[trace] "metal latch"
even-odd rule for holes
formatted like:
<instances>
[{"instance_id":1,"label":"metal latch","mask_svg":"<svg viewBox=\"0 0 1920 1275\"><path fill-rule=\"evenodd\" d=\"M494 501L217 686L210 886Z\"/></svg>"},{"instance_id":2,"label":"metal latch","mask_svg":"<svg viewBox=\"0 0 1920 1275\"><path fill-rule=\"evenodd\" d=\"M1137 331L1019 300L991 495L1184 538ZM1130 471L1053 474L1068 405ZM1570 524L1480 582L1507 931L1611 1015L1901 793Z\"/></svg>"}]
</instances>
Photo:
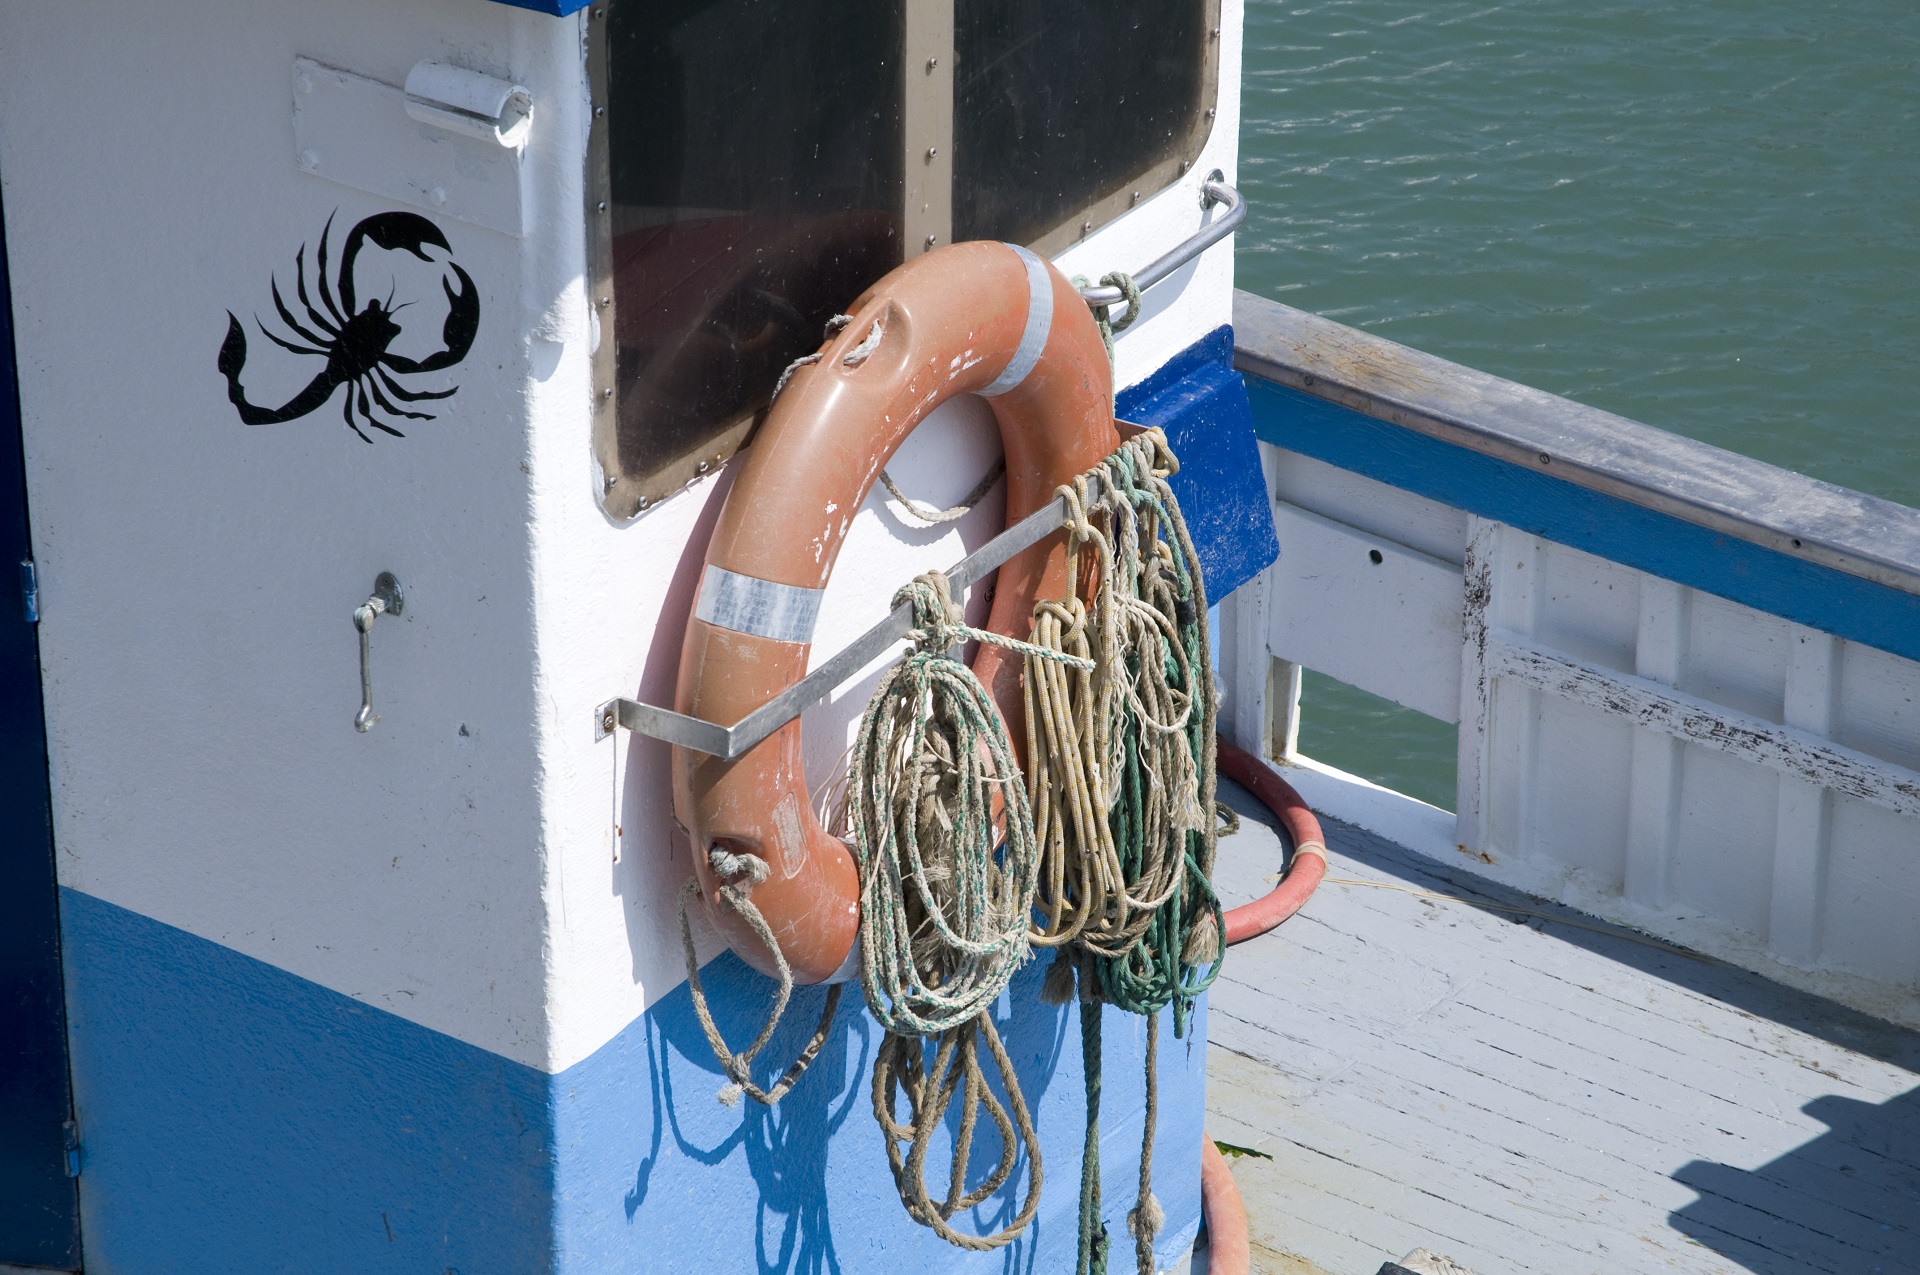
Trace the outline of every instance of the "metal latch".
<instances>
[{"instance_id":1,"label":"metal latch","mask_svg":"<svg viewBox=\"0 0 1920 1275\"><path fill-rule=\"evenodd\" d=\"M370 635L375 620L382 614L400 615L404 606L404 596L398 580L390 571L378 574L372 595L353 612L353 623L359 635L359 653L362 705L354 720L355 729L362 733L370 731L379 718L373 711L370 666Z\"/></svg>"}]
</instances>

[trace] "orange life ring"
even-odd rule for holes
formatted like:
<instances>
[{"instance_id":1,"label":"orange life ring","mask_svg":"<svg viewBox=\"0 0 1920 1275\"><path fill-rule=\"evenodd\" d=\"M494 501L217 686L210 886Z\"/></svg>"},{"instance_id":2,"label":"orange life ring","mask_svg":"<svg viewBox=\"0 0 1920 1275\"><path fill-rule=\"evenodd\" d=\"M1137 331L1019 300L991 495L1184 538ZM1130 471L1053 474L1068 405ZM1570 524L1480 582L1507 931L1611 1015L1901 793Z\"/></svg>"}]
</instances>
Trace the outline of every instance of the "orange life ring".
<instances>
[{"instance_id":1,"label":"orange life ring","mask_svg":"<svg viewBox=\"0 0 1920 1275\"><path fill-rule=\"evenodd\" d=\"M678 711L721 723L734 722L804 676L818 604L850 522L893 452L930 410L961 393L984 395L998 422L1006 459L1008 524L1026 516L1117 448L1109 363L1097 325L1070 281L1023 247L975 241L931 252L891 272L853 304L851 322L824 346L818 361L794 372L754 439L716 525L683 647L676 698ZM857 939L860 884L848 849L822 827L812 808L796 719L732 762L675 747L674 808L691 841L693 862L709 917L742 959L771 974L776 964L748 924L720 901L710 849L759 856L770 872L750 893L800 984L849 976ZM1065 598L1068 587L1064 538L1056 534L1001 567L988 625L1000 633L1026 638L1036 600ZM985 644L972 666L1021 741L1021 657Z\"/></svg>"}]
</instances>

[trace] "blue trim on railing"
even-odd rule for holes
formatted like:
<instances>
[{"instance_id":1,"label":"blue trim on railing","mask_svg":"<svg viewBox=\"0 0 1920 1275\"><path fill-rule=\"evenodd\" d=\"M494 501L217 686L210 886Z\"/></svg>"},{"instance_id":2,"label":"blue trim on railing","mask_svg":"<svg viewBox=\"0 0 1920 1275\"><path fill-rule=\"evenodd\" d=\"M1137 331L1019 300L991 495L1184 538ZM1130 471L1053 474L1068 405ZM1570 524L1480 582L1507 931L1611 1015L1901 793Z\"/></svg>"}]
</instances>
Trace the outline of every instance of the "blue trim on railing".
<instances>
[{"instance_id":1,"label":"blue trim on railing","mask_svg":"<svg viewBox=\"0 0 1920 1275\"><path fill-rule=\"evenodd\" d=\"M1256 431L1260 440L1549 539L1800 623L1912 659L1920 659L1920 597L1802 560L1391 424L1288 387L1251 377L1247 378Z\"/></svg>"},{"instance_id":2,"label":"blue trim on railing","mask_svg":"<svg viewBox=\"0 0 1920 1275\"><path fill-rule=\"evenodd\" d=\"M1276 559L1278 544L1258 453L1251 410L1243 378L1233 367L1233 328L1224 325L1183 350L1149 376L1119 392L1115 411L1122 420L1162 428L1181 465L1169 483L1188 523L1210 600L1222 599Z\"/></svg>"}]
</instances>

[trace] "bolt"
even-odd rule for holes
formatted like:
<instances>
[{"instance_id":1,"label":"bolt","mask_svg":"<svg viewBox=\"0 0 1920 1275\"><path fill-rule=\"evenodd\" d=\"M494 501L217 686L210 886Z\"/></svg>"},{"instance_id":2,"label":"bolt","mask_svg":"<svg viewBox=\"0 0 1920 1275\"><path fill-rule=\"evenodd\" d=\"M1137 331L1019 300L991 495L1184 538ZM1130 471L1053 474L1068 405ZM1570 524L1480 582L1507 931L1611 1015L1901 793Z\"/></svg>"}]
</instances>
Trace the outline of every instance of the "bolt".
<instances>
[{"instance_id":1,"label":"bolt","mask_svg":"<svg viewBox=\"0 0 1920 1275\"><path fill-rule=\"evenodd\" d=\"M606 201L599 201L597 204L597 210L600 212L605 212L608 206Z\"/></svg>"},{"instance_id":2,"label":"bolt","mask_svg":"<svg viewBox=\"0 0 1920 1275\"><path fill-rule=\"evenodd\" d=\"M936 235L930 234L926 236L925 243L926 247L930 248L936 245L937 239Z\"/></svg>"},{"instance_id":3,"label":"bolt","mask_svg":"<svg viewBox=\"0 0 1920 1275\"><path fill-rule=\"evenodd\" d=\"M595 118L604 117L606 112L604 106L596 106L594 110Z\"/></svg>"},{"instance_id":4,"label":"bolt","mask_svg":"<svg viewBox=\"0 0 1920 1275\"><path fill-rule=\"evenodd\" d=\"M603 17L604 13L604 9L600 8L594 8L591 12L591 16L595 19L599 19Z\"/></svg>"},{"instance_id":5,"label":"bolt","mask_svg":"<svg viewBox=\"0 0 1920 1275\"><path fill-rule=\"evenodd\" d=\"M1081 229L1083 235L1090 233L1093 224L1089 221L1083 221Z\"/></svg>"},{"instance_id":6,"label":"bolt","mask_svg":"<svg viewBox=\"0 0 1920 1275\"><path fill-rule=\"evenodd\" d=\"M1141 197L1140 191L1132 191L1130 197L1130 205L1137 204Z\"/></svg>"},{"instance_id":7,"label":"bolt","mask_svg":"<svg viewBox=\"0 0 1920 1275\"><path fill-rule=\"evenodd\" d=\"M614 391L610 386L602 390L602 396L603 400L609 400L612 398Z\"/></svg>"},{"instance_id":8,"label":"bolt","mask_svg":"<svg viewBox=\"0 0 1920 1275\"><path fill-rule=\"evenodd\" d=\"M926 159L931 160L937 156L937 147L928 147L926 154Z\"/></svg>"},{"instance_id":9,"label":"bolt","mask_svg":"<svg viewBox=\"0 0 1920 1275\"><path fill-rule=\"evenodd\" d=\"M1220 27L1216 26L1209 29L1209 38L1218 38L1220 31Z\"/></svg>"},{"instance_id":10,"label":"bolt","mask_svg":"<svg viewBox=\"0 0 1920 1275\"><path fill-rule=\"evenodd\" d=\"M604 296L599 299L599 304L603 309L611 304L611 296Z\"/></svg>"},{"instance_id":11,"label":"bolt","mask_svg":"<svg viewBox=\"0 0 1920 1275\"><path fill-rule=\"evenodd\" d=\"M702 459L696 466L696 473L702 475L708 473L711 468L711 462Z\"/></svg>"},{"instance_id":12,"label":"bolt","mask_svg":"<svg viewBox=\"0 0 1920 1275\"><path fill-rule=\"evenodd\" d=\"M927 61L926 69L929 74L937 67L938 61L937 57L929 57Z\"/></svg>"},{"instance_id":13,"label":"bolt","mask_svg":"<svg viewBox=\"0 0 1920 1275\"><path fill-rule=\"evenodd\" d=\"M1182 160L1179 165L1179 173L1183 175L1189 170L1190 162L1185 160Z\"/></svg>"},{"instance_id":14,"label":"bolt","mask_svg":"<svg viewBox=\"0 0 1920 1275\"><path fill-rule=\"evenodd\" d=\"M1216 114L1216 110L1213 108L1208 108L1205 112L1205 118L1211 120L1215 118Z\"/></svg>"}]
</instances>

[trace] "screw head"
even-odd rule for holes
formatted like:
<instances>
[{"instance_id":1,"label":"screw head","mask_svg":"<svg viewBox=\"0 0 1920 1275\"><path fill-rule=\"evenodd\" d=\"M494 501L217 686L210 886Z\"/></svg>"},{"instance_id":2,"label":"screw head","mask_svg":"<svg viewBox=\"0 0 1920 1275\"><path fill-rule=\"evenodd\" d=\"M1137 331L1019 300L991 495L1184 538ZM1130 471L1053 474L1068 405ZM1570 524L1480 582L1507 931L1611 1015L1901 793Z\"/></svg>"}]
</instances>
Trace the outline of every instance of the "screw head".
<instances>
[{"instance_id":1,"label":"screw head","mask_svg":"<svg viewBox=\"0 0 1920 1275\"><path fill-rule=\"evenodd\" d=\"M925 240L925 246L930 248L936 245L937 239L937 235L929 234Z\"/></svg>"},{"instance_id":2,"label":"screw head","mask_svg":"<svg viewBox=\"0 0 1920 1275\"><path fill-rule=\"evenodd\" d=\"M594 8L591 12L591 16L595 19L601 19L604 15L604 9L600 8Z\"/></svg>"},{"instance_id":3,"label":"screw head","mask_svg":"<svg viewBox=\"0 0 1920 1275\"><path fill-rule=\"evenodd\" d=\"M1130 204L1137 204L1141 198L1141 193L1138 191L1133 191L1130 195Z\"/></svg>"},{"instance_id":4,"label":"screw head","mask_svg":"<svg viewBox=\"0 0 1920 1275\"><path fill-rule=\"evenodd\" d=\"M929 147L926 152L926 159L931 160L937 156L937 147Z\"/></svg>"},{"instance_id":5,"label":"screw head","mask_svg":"<svg viewBox=\"0 0 1920 1275\"><path fill-rule=\"evenodd\" d=\"M594 109L594 114L596 118L605 116L606 111L604 106L596 106Z\"/></svg>"},{"instance_id":6,"label":"screw head","mask_svg":"<svg viewBox=\"0 0 1920 1275\"><path fill-rule=\"evenodd\" d=\"M938 57L929 57L926 64L926 69L929 74L937 67L938 61Z\"/></svg>"},{"instance_id":7,"label":"screw head","mask_svg":"<svg viewBox=\"0 0 1920 1275\"><path fill-rule=\"evenodd\" d=\"M601 721L601 728L604 733L610 733L617 727L616 713L611 708L602 712Z\"/></svg>"},{"instance_id":8,"label":"screw head","mask_svg":"<svg viewBox=\"0 0 1920 1275\"><path fill-rule=\"evenodd\" d=\"M709 472L711 468L711 461L703 460L696 464L696 473L703 475Z\"/></svg>"},{"instance_id":9,"label":"screw head","mask_svg":"<svg viewBox=\"0 0 1920 1275\"><path fill-rule=\"evenodd\" d=\"M1092 227L1091 220L1083 221L1081 229L1083 235L1090 233Z\"/></svg>"},{"instance_id":10,"label":"screw head","mask_svg":"<svg viewBox=\"0 0 1920 1275\"><path fill-rule=\"evenodd\" d=\"M605 400L610 400L613 395L613 390L610 386L602 390L601 397Z\"/></svg>"},{"instance_id":11,"label":"screw head","mask_svg":"<svg viewBox=\"0 0 1920 1275\"><path fill-rule=\"evenodd\" d=\"M607 205L606 201L599 201L597 204L597 211L604 212L607 210Z\"/></svg>"},{"instance_id":12,"label":"screw head","mask_svg":"<svg viewBox=\"0 0 1920 1275\"><path fill-rule=\"evenodd\" d=\"M609 306L611 302L611 296L602 296L599 300L598 304L603 308Z\"/></svg>"}]
</instances>

